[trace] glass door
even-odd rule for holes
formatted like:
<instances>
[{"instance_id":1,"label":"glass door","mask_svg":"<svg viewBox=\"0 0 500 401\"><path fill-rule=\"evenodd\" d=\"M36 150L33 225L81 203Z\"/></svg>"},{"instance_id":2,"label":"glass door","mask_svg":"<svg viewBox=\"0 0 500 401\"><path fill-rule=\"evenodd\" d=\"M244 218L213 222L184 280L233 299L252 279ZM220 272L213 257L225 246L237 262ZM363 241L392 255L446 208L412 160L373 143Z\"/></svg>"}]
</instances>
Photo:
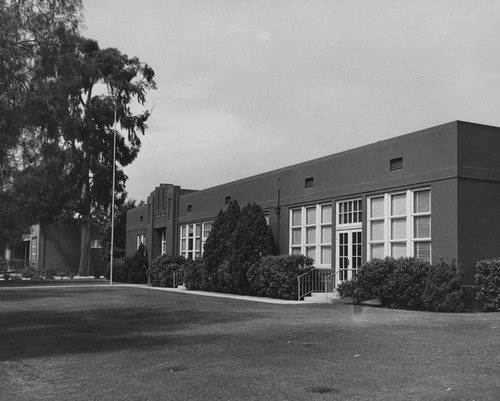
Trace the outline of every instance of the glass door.
<instances>
[{"instance_id":1,"label":"glass door","mask_svg":"<svg viewBox=\"0 0 500 401\"><path fill-rule=\"evenodd\" d=\"M336 270L338 273L338 283L354 278L358 269L361 265L362 261L362 236L361 229L352 229L350 230L345 230L337 231L336 246L337 246L336 259Z\"/></svg>"}]
</instances>

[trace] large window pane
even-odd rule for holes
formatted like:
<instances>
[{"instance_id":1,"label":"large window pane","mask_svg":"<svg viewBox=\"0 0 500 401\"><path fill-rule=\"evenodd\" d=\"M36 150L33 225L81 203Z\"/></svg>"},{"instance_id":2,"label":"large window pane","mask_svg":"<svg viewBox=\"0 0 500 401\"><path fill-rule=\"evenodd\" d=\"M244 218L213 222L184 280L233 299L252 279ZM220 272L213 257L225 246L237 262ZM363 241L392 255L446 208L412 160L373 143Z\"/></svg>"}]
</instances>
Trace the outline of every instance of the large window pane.
<instances>
[{"instance_id":1,"label":"large window pane","mask_svg":"<svg viewBox=\"0 0 500 401\"><path fill-rule=\"evenodd\" d=\"M294 228L296 229L292 229L292 245L300 245L301 243L301 228Z\"/></svg>"},{"instance_id":2,"label":"large window pane","mask_svg":"<svg viewBox=\"0 0 500 401\"><path fill-rule=\"evenodd\" d=\"M328 247L325 246L321 247L321 264L330 264L332 260L332 254L331 247Z\"/></svg>"},{"instance_id":3,"label":"large window pane","mask_svg":"<svg viewBox=\"0 0 500 401\"><path fill-rule=\"evenodd\" d=\"M418 217L414 217L414 238L430 238L431 234L431 217L429 216L422 216Z\"/></svg>"},{"instance_id":4,"label":"large window pane","mask_svg":"<svg viewBox=\"0 0 500 401\"><path fill-rule=\"evenodd\" d=\"M375 198L371 198L370 201L370 217L373 218L377 218L384 217L384 197L379 197Z\"/></svg>"},{"instance_id":5,"label":"large window pane","mask_svg":"<svg viewBox=\"0 0 500 401\"><path fill-rule=\"evenodd\" d=\"M392 243L391 246L391 256L396 259L407 256L407 248L406 243Z\"/></svg>"},{"instance_id":6,"label":"large window pane","mask_svg":"<svg viewBox=\"0 0 500 401\"><path fill-rule=\"evenodd\" d=\"M331 243L332 241L332 228L330 227L322 227L321 230L321 243L325 244L326 243Z\"/></svg>"},{"instance_id":7,"label":"large window pane","mask_svg":"<svg viewBox=\"0 0 500 401\"><path fill-rule=\"evenodd\" d=\"M418 191L414 192L414 213L426 213L430 212L430 192L431 191L428 190L424 191Z\"/></svg>"},{"instance_id":8,"label":"large window pane","mask_svg":"<svg viewBox=\"0 0 500 401\"><path fill-rule=\"evenodd\" d=\"M306 250L306 256L312 258L314 260L315 260L316 252L316 247L307 247Z\"/></svg>"},{"instance_id":9,"label":"large window pane","mask_svg":"<svg viewBox=\"0 0 500 401\"><path fill-rule=\"evenodd\" d=\"M370 225L370 240L373 241L380 241L384 240L384 221L372 221Z\"/></svg>"},{"instance_id":10,"label":"large window pane","mask_svg":"<svg viewBox=\"0 0 500 401\"><path fill-rule=\"evenodd\" d=\"M330 224L332 221L332 206L330 205L325 205L321 207L321 223L324 224Z\"/></svg>"},{"instance_id":11,"label":"large window pane","mask_svg":"<svg viewBox=\"0 0 500 401\"><path fill-rule=\"evenodd\" d=\"M384 245L382 244L372 244L370 247L371 253L370 258L373 259L382 259L385 257L384 252Z\"/></svg>"},{"instance_id":12,"label":"large window pane","mask_svg":"<svg viewBox=\"0 0 500 401\"><path fill-rule=\"evenodd\" d=\"M401 216L406 214L406 194L397 194L391 196L391 215L394 216Z\"/></svg>"},{"instance_id":13,"label":"large window pane","mask_svg":"<svg viewBox=\"0 0 500 401\"><path fill-rule=\"evenodd\" d=\"M312 225L316 224L316 207L311 207L306 209L306 225Z\"/></svg>"},{"instance_id":14,"label":"large window pane","mask_svg":"<svg viewBox=\"0 0 500 401\"><path fill-rule=\"evenodd\" d=\"M394 240L405 239L406 237L406 218L402 218L404 219L392 219L391 222L391 239Z\"/></svg>"},{"instance_id":15,"label":"large window pane","mask_svg":"<svg viewBox=\"0 0 500 401\"><path fill-rule=\"evenodd\" d=\"M431 258L431 249L430 242L416 242L415 245L414 253L415 257L416 258L429 262L430 262Z\"/></svg>"},{"instance_id":16,"label":"large window pane","mask_svg":"<svg viewBox=\"0 0 500 401\"><path fill-rule=\"evenodd\" d=\"M315 244L316 242L316 227L310 227L306 228L306 244Z\"/></svg>"},{"instance_id":17,"label":"large window pane","mask_svg":"<svg viewBox=\"0 0 500 401\"><path fill-rule=\"evenodd\" d=\"M302 214L300 209L298 209L292 211L292 225L295 226L300 226L302 223Z\"/></svg>"}]
</instances>

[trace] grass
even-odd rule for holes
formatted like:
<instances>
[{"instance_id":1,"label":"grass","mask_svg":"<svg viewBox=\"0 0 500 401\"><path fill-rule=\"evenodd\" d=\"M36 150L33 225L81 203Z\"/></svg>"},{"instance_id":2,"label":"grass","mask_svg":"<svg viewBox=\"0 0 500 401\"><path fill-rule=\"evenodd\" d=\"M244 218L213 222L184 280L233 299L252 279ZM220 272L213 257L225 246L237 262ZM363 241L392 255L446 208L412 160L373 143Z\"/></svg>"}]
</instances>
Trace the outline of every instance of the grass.
<instances>
[{"instance_id":1,"label":"grass","mask_svg":"<svg viewBox=\"0 0 500 401\"><path fill-rule=\"evenodd\" d=\"M75 287L0 288L0 398L8 400L383 400L500 400L500 313L436 314L339 304L329 305L274 305L134 288L80 285Z\"/></svg>"}]
</instances>

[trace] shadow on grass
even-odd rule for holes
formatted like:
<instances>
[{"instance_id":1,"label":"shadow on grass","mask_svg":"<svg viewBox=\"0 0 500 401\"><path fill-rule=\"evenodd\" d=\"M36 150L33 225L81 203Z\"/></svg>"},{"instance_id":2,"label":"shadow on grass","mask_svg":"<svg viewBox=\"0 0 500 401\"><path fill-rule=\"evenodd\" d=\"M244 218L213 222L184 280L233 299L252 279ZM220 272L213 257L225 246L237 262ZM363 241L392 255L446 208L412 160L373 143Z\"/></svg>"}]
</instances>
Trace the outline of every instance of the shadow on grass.
<instances>
[{"instance_id":1,"label":"shadow on grass","mask_svg":"<svg viewBox=\"0 0 500 401\"><path fill-rule=\"evenodd\" d=\"M241 313L241 311L215 311L202 308L195 310L175 301L170 304L146 301L133 294L112 300L106 298L96 299L99 294L96 290L80 293L76 291L38 291L22 292L23 299L19 301L19 294L0 294L0 319L0 360L18 360L68 354L96 353L138 349L143 350L166 346L186 346L204 342L208 337L204 328L215 324L231 324L245 321L256 317L256 313ZM6 297L13 305L17 299L23 308L6 307ZM88 295L90 299L87 305L81 295ZM187 331L193 334L193 330L197 335L186 335ZM33 310L26 310L30 305L34 306ZM55 298L59 304L54 306ZM106 302L112 305L106 308Z\"/></svg>"}]
</instances>

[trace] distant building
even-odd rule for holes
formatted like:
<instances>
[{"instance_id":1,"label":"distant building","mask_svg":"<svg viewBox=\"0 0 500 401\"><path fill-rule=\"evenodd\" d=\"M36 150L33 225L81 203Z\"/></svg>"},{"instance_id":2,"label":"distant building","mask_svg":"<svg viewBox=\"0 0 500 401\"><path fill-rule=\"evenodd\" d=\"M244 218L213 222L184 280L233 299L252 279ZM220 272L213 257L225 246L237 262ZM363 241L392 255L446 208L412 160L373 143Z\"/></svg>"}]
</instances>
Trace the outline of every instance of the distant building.
<instances>
[{"instance_id":1,"label":"distant building","mask_svg":"<svg viewBox=\"0 0 500 401\"><path fill-rule=\"evenodd\" d=\"M80 257L80 225L69 223L54 224L49 226L43 236L40 231L40 225L34 225L30 227L29 232L23 235L21 241L17 244L6 249L4 259L11 260L23 261L41 272L46 270L51 269L59 273L66 273L70 275L76 275L78 272ZM94 270L99 271L103 271L104 267L100 253L100 234L97 227L92 227L91 232L91 265L89 269L89 275L93 274Z\"/></svg>"},{"instance_id":2,"label":"distant building","mask_svg":"<svg viewBox=\"0 0 500 401\"><path fill-rule=\"evenodd\" d=\"M203 247L217 213L232 200L237 200L242 207L248 202L258 203L264 210L281 254L304 254L313 258L316 268L326 268L338 273L337 283L350 278L356 269L370 259L387 257L414 257L436 263L442 258L449 264L455 258L465 270L465 284L472 286L475 262L500 255L500 128L456 121L284 168L199 191L185 190L171 184L160 184L149 196L146 205L129 211L127 217L127 254L132 255L140 243L145 243L150 261L162 253L195 258L202 255Z\"/></svg>"}]
</instances>

